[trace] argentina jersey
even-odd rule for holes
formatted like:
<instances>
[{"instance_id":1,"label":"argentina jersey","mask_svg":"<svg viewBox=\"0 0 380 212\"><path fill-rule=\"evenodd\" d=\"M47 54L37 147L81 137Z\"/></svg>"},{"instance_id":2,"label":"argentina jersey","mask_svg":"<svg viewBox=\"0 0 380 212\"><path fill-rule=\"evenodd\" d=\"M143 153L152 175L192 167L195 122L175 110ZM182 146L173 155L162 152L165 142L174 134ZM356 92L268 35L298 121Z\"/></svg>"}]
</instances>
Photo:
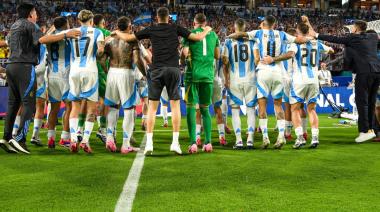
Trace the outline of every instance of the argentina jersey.
<instances>
[{"instance_id":1,"label":"argentina jersey","mask_svg":"<svg viewBox=\"0 0 380 212\"><path fill-rule=\"evenodd\" d=\"M292 78L294 83L300 82L304 84L309 84L318 83L318 74L319 62L321 53L327 53L333 49L325 45L321 42L317 40L313 40L303 44L297 44L297 51L295 56L296 62L296 71L295 69Z\"/></svg>"},{"instance_id":2,"label":"argentina jersey","mask_svg":"<svg viewBox=\"0 0 380 212\"><path fill-rule=\"evenodd\" d=\"M71 45L69 40L63 40L58 42L52 43L47 46L48 50L48 55L47 59L48 63L48 78L53 78L68 79L69 71L70 67L70 63ZM57 34L61 32L57 30L52 34Z\"/></svg>"},{"instance_id":3,"label":"argentina jersey","mask_svg":"<svg viewBox=\"0 0 380 212\"><path fill-rule=\"evenodd\" d=\"M291 76L293 72L296 67L296 62L294 57L293 57L290 59L282 61L283 62L284 70L284 75L285 77L289 77ZM287 51L285 52L292 52L296 53L297 51L297 45L294 43L290 43L292 44L287 44Z\"/></svg>"},{"instance_id":4,"label":"argentina jersey","mask_svg":"<svg viewBox=\"0 0 380 212\"><path fill-rule=\"evenodd\" d=\"M254 30L247 33L249 37L249 39L254 39L259 40L258 45L260 55L260 59L262 59L267 56L276 57L286 52L286 48L288 43L294 43L295 39L295 37L288 34L282 31L274 30L268 30L264 29L262 30ZM275 63L273 63L269 65L269 67L277 67L278 69L279 65L282 68L283 63L279 62ZM268 65L263 64L259 62L258 69L262 69L263 68L268 67Z\"/></svg>"},{"instance_id":5,"label":"argentina jersey","mask_svg":"<svg viewBox=\"0 0 380 212\"><path fill-rule=\"evenodd\" d=\"M231 81L236 80L240 82L252 82L255 78L255 61L254 52L258 47L257 41L253 40L249 40L239 39L237 40L227 39L223 51L223 57L228 58L229 64L229 69Z\"/></svg>"},{"instance_id":6,"label":"argentina jersey","mask_svg":"<svg viewBox=\"0 0 380 212\"><path fill-rule=\"evenodd\" d=\"M104 36L100 30L92 27L84 26L80 26L82 27L76 29L81 32L81 36L77 39L71 39L71 68L70 66L71 71L84 71L97 72L96 56L97 52L97 43L104 41Z\"/></svg>"}]
</instances>

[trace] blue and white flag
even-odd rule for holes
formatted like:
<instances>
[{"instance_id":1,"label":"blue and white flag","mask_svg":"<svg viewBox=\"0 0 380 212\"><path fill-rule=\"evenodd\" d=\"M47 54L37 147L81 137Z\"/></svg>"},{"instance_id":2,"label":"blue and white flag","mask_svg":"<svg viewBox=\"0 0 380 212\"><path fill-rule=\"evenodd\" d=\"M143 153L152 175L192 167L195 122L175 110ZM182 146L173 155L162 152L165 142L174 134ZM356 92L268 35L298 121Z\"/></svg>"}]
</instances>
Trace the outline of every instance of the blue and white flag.
<instances>
[{"instance_id":1,"label":"blue and white flag","mask_svg":"<svg viewBox=\"0 0 380 212\"><path fill-rule=\"evenodd\" d=\"M145 12L141 14L141 15L134 19L133 23L136 25L147 23L150 23L152 21L151 14L150 12Z\"/></svg>"}]
</instances>

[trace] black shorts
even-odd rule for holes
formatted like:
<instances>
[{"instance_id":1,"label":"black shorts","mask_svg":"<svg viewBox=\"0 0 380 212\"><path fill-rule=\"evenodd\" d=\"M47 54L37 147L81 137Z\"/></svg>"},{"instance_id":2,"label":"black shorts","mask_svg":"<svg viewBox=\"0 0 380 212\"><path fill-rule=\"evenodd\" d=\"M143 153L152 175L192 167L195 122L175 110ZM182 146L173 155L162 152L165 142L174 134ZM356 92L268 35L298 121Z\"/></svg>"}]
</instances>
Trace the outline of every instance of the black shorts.
<instances>
[{"instance_id":1,"label":"black shorts","mask_svg":"<svg viewBox=\"0 0 380 212\"><path fill-rule=\"evenodd\" d=\"M148 86L148 94L149 100L158 101L160 100L161 94L164 87L165 86L168 94L169 100L180 100L180 87L181 73L179 68L175 67L161 67L159 68L153 68L149 70L147 74Z\"/></svg>"}]
</instances>

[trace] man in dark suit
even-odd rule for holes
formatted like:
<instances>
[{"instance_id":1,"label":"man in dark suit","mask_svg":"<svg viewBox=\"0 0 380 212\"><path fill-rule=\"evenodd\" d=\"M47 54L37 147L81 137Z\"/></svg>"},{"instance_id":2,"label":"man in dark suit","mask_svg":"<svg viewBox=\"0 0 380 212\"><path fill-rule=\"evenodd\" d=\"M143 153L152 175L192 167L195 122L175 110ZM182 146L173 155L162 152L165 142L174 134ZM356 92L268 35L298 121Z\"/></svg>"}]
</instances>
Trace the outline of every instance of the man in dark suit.
<instances>
[{"instance_id":1,"label":"man in dark suit","mask_svg":"<svg viewBox=\"0 0 380 212\"><path fill-rule=\"evenodd\" d=\"M359 143L372 139L376 136L373 130L373 117L375 106L377 91L380 84L380 61L377 55L377 51L378 35L375 33L366 33L367 23L359 20L355 22L351 33L341 37L329 35L324 35L316 33L313 29L309 35L315 38L321 40L339 44L344 44L347 51L345 61L349 61L351 67L354 73L356 73L355 86L355 99L359 115L358 122L359 136L354 140ZM302 17L303 21L311 26L307 17Z\"/></svg>"}]
</instances>

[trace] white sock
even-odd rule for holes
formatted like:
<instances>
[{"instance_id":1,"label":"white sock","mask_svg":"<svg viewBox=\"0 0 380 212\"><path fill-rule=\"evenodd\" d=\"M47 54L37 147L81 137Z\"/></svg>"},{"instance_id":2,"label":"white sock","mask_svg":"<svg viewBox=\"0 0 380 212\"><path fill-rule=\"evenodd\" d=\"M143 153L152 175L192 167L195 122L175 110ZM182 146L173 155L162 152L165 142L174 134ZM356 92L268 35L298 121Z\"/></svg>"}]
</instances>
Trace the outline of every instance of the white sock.
<instances>
[{"instance_id":1,"label":"white sock","mask_svg":"<svg viewBox=\"0 0 380 212\"><path fill-rule=\"evenodd\" d=\"M109 110L107 117L107 140L114 141L114 133L116 126L117 120L117 116L118 110L116 108L112 108L112 106Z\"/></svg>"},{"instance_id":2,"label":"white sock","mask_svg":"<svg viewBox=\"0 0 380 212\"><path fill-rule=\"evenodd\" d=\"M196 124L196 138L197 140L201 138L201 125L200 124Z\"/></svg>"},{"instance_id":3,"label":"white sock","mask_svg":"<svg viewBox=\"0 0 380 212\"><path fill-rule=\"evenodd\" d=\"M147 117L144 113L142 116L143 121L144 120L148 119L147 118Z\"/></svg>"},{"instance_id":4,"label":"white sock","mask_svg":"<svg viewBox=\"0 0 380 212\"><path fill-rule=\"evenodd\" d=\"M70 133L66 131L62 131L61 135L61 139L65 140L69 140L70 138Z\"/></svg>"},{"instance_id":5,"label":"white sock","mask_svg":"<svg viewBox=\"0 0 380 212\"><path fill-rule=\"evenodd\" d=\"M285 120L277 120L277 125L279 133L279 136L284 137L285 129Z\"/></svg>"},{"instance_id":6,"label":"white sock","mask_svg":"<svg viewBox=\"0 0 380 212\"><path fill-rule=\"evenodd\" d=\"M268 131L267 127L268 119L259 119L259 126L262 132L262 134L264 138L268 138Z\"/></svg>"},{"instance_id":7,"label":"white sock","mask_svg":"<svg viewBox=\"0 0 380 212\"><path fill-rule=\"evenodd\" d=\"M232 108L232 123L236 138L236 142L238 142L242 141L241 132L241 126L240 113L240 109L238 108Z\"/></svg>"},{"instance_id":8,"label":"white sock","mask_svg":"<svg viewBox=\"0 0 380 212\"><path fill-rule=\"evenodd\" d=\"M153 133L146 133L147 139L147 144L149 144L153 145Z\"/></svg>"},{"instance_id":9,"label":"white sock","mask_svg":"<svg viewBox=\"0 0 380 212\"><path fill-rule=\"evenodd\" d=\"M303 132L306 133L307 133L307 130L308 122L307 118L302 118L302 124Z\"/></svg>"},{"instance_id":10,"label":"white sock","mask_svg":"<svg viewBox=\"0 0 380 212\"><path fill-rule=\"evenodd\" d=\"M228 109L227 99L224 99L223 98L221 107L223 119L225 125L227 125Z\"/></svg>"},{"instance_id":11,"label":"white sock","mask_svg":"<svg viewBox=\"0 0 380 212\"><path fill-rule=\"evenodd\" d=\"M83 141L81 142L85 143L89 143L89 141L91 134L93 130L94 124L94 122L92 122L86 121L85 124L85 128L83 137Z\"/></svg>"},{"instance_id":12,"label":"white sock","mask_svg":"<svg viewBox=\"0 0 380 212\"><path fill-rule=\"evenodd\" d=\"M38 139L39 137L39 132L42 125L42 120L40 119L34 119L34 124L32 137Z\"/></svg>"},{"instance_id":13,"label":"white sock","mask_svg":"<svg viewBox=\"0 0 380 212\"><path fill-rule=\"evenodd\" d=\"M56 136L56 131L54 130L48 130L48 134L47 137L48 135L48 139L49 141L52 137L54 141Z\"/></svg>"},{"instance_id":14,"label":"white sock","mask_svg":"<svg viewBox=\"0 0 380 212\"><path fill-rule=\"evenodd\" d=\"M101 125L100 121L101 117L101 116L97 116L97 122L99 129Z\"/></svg>"},{"instance_id":15,"label":"white sock","mask_svg":"<svg viewBox=\"0 0 380 212\"><path fill-rule=\"evenodd\" d=\"M178 144L179 142L179 132L173 132L173 138L172 143L174 144Z\"/></svg>"},{"instance_id":16,"label":"white sock","mask_svg":"<svg viewBox=\"0 0 380 212\"><path fill-rule=\"evenodd\" d=\"M17 135L19 127L20 127L21 117L22 116L17 115L15 119L15 121L13 127L12 135Z\"/></svg>"},{"instance_id":17,"label":"white sock","mask_svg":"<svg viewBox=\"0 0 380 212\"><path fill-rule=\"evenodd\" d=\"M164 121L164 123L168 123L168 107L166 106L161 106L161 111Z\"/></svg>"},{"instance_id":18,"label":"white sock","mask_svg":"<svg viewBox=\"0 0 380 212\"><path fill-rule=\"evenodd\" d=\"M297 137L302 136L303 136L303 128L302 127L299 127L295 128L295 133Z\"/></svg>"},{"instance_id":19,"label":"white sock","mask_svg":"<svg viewBox=\"0 0 380 212\"><path fill-rule=\"evenodd\" d=\"M130 147L130 138L132 137L134 125L134 110L124 110L123 128L123 147Z\"/></svg>"},{"instance_id":20,"label":"white sock","mask_svg":"<svg viewBox=\"0 0 380 212\"><path fill-rule=\"evenodd\" d=\"M315 136L317 136L318 138L319 134L319 129L317 128L312 128L311 130L313 138Z\"/></svg>"},{"instance_id":21,"label":"white sock","mask_svg":"<svg viewBox=\"0 0 380 212\"><path fill-rule=\"evenodd\" d=\"M71 142L77 142L77 138L78 124L78 118L70 118L69 120L70 128L70 132Z\"/></svg>"},{"instance_id":22,"label":"white sock","mask_svg":"<svg viewBox=\"0 0 380 212\"><path fill-rule=\"evenodd\" d=\"M292 126L293 128L292 123L291 121L290 121L285 121L285 135L290 135L291 134Z\"/></svg>"},{"instance_id":23,"label":"white sock","mask_svg":"<svg viewBox=\"0 0 380 212\"><path fill-rule=\"evenodd\" d=\"M255 124L255 111L253 107L247 107L247 118L248 132L248 136L247 141L252 141L254 140Z\"/></svg>"},{"instance_id":24,"label":"white sock","mask_svg":"<svg viewBox=\"0 0 380 212\"><path fill-rule=\"evenodd\" d=\"M217 125L218 127L219 139L223 137L225 137L225 125L223 124L219 124Z\"/></svg>"}]
</instances>

